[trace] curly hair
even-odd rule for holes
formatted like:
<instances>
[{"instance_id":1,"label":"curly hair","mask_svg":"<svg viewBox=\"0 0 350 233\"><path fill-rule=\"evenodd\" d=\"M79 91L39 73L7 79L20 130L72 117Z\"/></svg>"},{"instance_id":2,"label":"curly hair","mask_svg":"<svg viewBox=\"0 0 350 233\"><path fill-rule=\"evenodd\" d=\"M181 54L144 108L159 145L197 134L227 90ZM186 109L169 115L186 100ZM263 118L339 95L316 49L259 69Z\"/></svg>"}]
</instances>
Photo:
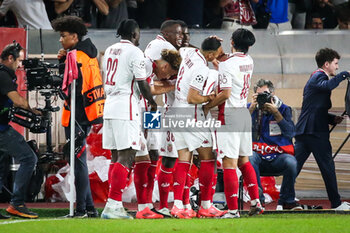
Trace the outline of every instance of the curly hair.
<instances>
[{"instance_id":1,"label":"curly hair","mask_svg":"<svg viewBox=\"0 0 350 233\"><path fill-rule=\"evenodd\" d=\"M178 71L181 63L182 59L179 52L175 50L163 49L161 53L161 59L162 59L168 62L172 68L173 69L177 71Z\"/></svg>"},{"instance_id":2,"label":"curly hair","mask_svg":"<svg viewBox=\"0 0 350 233\"><path fill-rule=\"evenodd\" d=\"M71 33L76 33L78 36L79 41L81 41L83 36L85 36L87 33L87 28L84 23L84 21L80 18L76 16L66 16L58 18L54 20L53 19L52 25L53 29L57 32L61 32L65 31Z\"/></svg>"}]
</instances>

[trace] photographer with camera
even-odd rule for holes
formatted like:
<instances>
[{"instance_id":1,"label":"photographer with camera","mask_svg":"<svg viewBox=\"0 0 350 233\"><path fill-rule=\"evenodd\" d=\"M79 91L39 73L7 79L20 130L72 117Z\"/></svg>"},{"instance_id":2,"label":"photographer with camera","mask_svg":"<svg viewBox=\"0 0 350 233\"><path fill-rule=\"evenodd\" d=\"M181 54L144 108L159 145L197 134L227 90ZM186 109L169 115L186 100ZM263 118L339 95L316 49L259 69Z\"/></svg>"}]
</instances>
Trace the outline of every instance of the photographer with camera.
<instances>
[{"instance_id":1,"label":"photographer with camera","mask_svg":"<svg viewBox=\"0 0 350 233\"><path fill-rule=\"evenodd\" d=\"M292 118L291 108L283 103L278 97L274 95L274 87L272 82L268 80L260 79L254 87L254 91L252 103L248 104L252 119L253 141L253 156L249 159L255 170L259 187L262 189L260 178L260 174L277 175L283 175L283 179L278 203L283 209L298 210L302 209L300 205L295 200L295 193L294 186L297 173L297 163L294 154L294 148L292 140L295 133L295 127ZM264 203L265 199L262 192L259 199Z\"/></svg>"},{"instance_id":2,"label":"photographer with camera","mask_svg":"<svg viewBox=\"0 0 350 233\"><path fill-rule=\"evenodd\" d=\"M40 114L40 112L30 107L28 101L17 92L17 86L16 82L17 78L15 72L18 68L22 66L22 61L24 58L24 50L19 43L14 43L7 45L1 53L0 68L0 157L7 155L13 156L20 164L20 166L16 174L13 191L9 207L6 210L9 214L19 216L25 218L38 218L37 214L30 211L24 203L26 192L35 166L37 162L37 156L27 143L22 135L12 128L9 124L9 111L12 106L19 107L30 111L36 114ZM1 163L0 166L0 175L4 169L5 164ZM2 181L5 177L0 177L0 191L3 185ZM0 214L0 218L5 217Z\"/></svg>"},{"instance_id":3,"label":"photographer with camera","mask_svg":"<svg viewBox=\"0 0 350 233\"><path fill-rule=\"evenodd\" d=\"M97 58L97 50L95 46L89 38L84 40L82 39L87 33L87 29L82 19L75 16L65 16L52 21L53 30L60 32L60 41L63 48L59 51L58 58L60 62L65 62L65 75L69 80L70 72L78 75L76 83L76 115L75 120L78 125L75 129L76 145L81 150L75 156L75 171L76 203L76 210L73 216L78 218L93 217L98 217L98 213L95 209L91 193L89 180L88 169L86 161L86 141L85 139L88 134L92 124L102 123L104 101L105 101L103 85ZM68 87L67 90L68 96L63 107L63 112L61 122L65 128L66 138L69 139L70 135L70 124L72 119L70 117L70 91ZM67 84L64 79L62 87L65 92L65 86L70 87L69 83Z\"/></svg>"},{"instance_id":4,"label":"photographer with camera","mask_svg":"<svg viewBox=\"0 0 350 233\"><path fill-rule=\"evenodd\" d=\"M342 203L339 195L335 170L335 165L332 156L332 147L329 139L330 135L329 128L329 124L333 125L338 124L343 120L343 116L337 116L327 113L332 105L330 97L332 90L336 88L343 80L349 79L350 75L349 71L344 71L336 75L338 67L338 62L341 56L335 51L329 48L319 49L315 57L318 69L312 73L304 88L302 107L296 128L296 133L295 154L297 161L297 170L298 175L311 152L312 153L320 169L326 188L329 199L331 203L331 208L338 210L350 210L350 205L346 202ZM336 76L333 78L330 76Z\"/></svg>"}]
</instances>

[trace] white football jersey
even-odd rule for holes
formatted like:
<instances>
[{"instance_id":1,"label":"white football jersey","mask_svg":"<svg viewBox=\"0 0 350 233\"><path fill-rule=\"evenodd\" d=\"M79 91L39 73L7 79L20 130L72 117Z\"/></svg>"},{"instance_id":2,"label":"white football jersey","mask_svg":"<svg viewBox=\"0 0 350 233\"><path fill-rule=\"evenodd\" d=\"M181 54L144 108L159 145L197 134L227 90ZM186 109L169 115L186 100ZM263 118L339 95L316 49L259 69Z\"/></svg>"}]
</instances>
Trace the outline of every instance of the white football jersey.
<instances>
[{"instance_id":1,"label":"white football jersey","mask_svg":"<svg viewBox=\"0 0 350 233\"><path fill-rule=\"evenodd\" d=\"M202 95L205 96L207 96L211 94L215 93L215 91L218 85L219 79L219 72L217 70L211 69L209 71L207 80L205 82L203 91Z\"/></svg>"},{"instance_id":2,"label":"white football jersey","mask_svg":"<svg viewBox=\"0 0 350 233\"><path fill-rule=\"evenodd\" d=\"M220 73L219 82L219 90L227 89L231 89L231 94L229 98L223 104L219 106L219 116L223 117L223 114L229 114L227 110L234 108L246 107L247 103L248 94L251 82L251 79L254 67L253 60L249 55L239 52L237 52L232 54L224 61L219 64L219 75Z\"/></svg>"},{"instance_id":3,"label":"white football jersey","mask_svg":"<svg viewBox=\"0 0 350 233\"><path fill-rule=\"evenodd\" d=\"M199 50L194 48L181 48L180 52L182 59L175 88L175 100L172 107L183 107L194 108L194 111L197 111L198 109L196 104L190 104L187 102L187 98L190 88L197 90L202 94L205 81L206 81L209 71L205 57L201 54ZM194 116L197 115L197 112L193 112Z\"/></svg>"},{"instance_id":4,"label":"white football jersey","mask_svg":"<svg viewBox=\"0 0 350 233\"><path fill-rule=\"evenodd\" d=\"M105 86L106 100L104 108L104 119L139 120L139 115L140 115L138 106L140 94L136 81L145 80L147 77L145 65L145 58L143 52L128 40L121 40L121 41L107 48L105 52L103 63L103 71Z\"/></svg>"},{"instance_id":5,"label":"white football jersey","mask_svg":"<svg viewBox=\"0 0 350 233\"><path fill-rule=\"evenodd\" d=\"M150 58L146 58L145 60L146 76L147 76L146 81L147 81L149 85L153 85L154 81L157 77L153 71L154 67L154 63ZM141 111L150 111L150 107L148 103L148 100L146 99L141 95L140 97L140 101L139 106L140 104ZM156 97L157 96L152 97L155 99Z\"/></svg>"},{"instance_id":6,"label":"white football jersey","mask_svg":"<svg viewBox=\"0 0 350 233\"><path fill-rule=\"evenodd\" d=\"M161 58L161 52L163 49L176 50L177 50L175 47L162 36L161 35L157 35L156 39L152 40L147 46L145 50L145 56L151 59L152 60L157 60ZM175 94L174 91L163 94L163 103L167 106L171 106L173 103L175 98Z\"/></svg>"},{"instance_id":7,"label":"white football jersey","mask_svg":"<svg viewBox=\"0 0 350 233\"><path fill-rule=\"evenodd\" d=\"M147 46L144 52L146 57L148 57L153 60L157 60L161 58L161 52L163 49L176 50L177 50L170 42L166 41L166 40L163 36L159 35L157 35L156 39L152 40Z\"/></svg>"}]
</instances>

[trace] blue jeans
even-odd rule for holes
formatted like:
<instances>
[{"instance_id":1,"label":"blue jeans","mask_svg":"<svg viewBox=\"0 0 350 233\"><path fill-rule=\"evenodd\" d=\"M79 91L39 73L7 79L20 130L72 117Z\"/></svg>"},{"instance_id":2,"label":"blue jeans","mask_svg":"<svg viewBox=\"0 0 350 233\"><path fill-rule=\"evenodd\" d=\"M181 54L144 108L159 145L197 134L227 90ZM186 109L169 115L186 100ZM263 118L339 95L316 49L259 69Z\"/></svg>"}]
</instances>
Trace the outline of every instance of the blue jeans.
<instances>
[{"instance_id":1,"label":"blue jeans","mask_svg":"<svg viewBox=\"0 0 350 233\"><path fill-rule=\"evenodd\" d=\"M281 187L279 200L278 203L280 204L287 203L291 203L295 202L295 191L294 187L295 181L297 174L297 162L294 156L287 154L280 154L278 157L271 161L267 161L261 158L261 156L257 153L253 151L253 156L250 157L250 161L256 173L259 187L262 188L260 178L260 174L266 176L283 175L283 179ZM266 201L263 195L259 197L262 201Z\"/></svg>"},{"instance_id":2,"label":"blue jeans","mask_svg":"<svg viewBox=\"0 0 350 233\"><path fill-rule=\"evenodd\" d=\"M24 204L25 197L28 186L33 173L33 171L37 162L37 157L36 155L24 139L24 137L11 127L4 131L0 131L0 156L4 156L9 155L13 157L21 165L16 173L14 185L13 190L13 194L11 198L11 204L16 205L20 205Z\"/></svg>"},{"instance_id":3,"label":"blue jeans","mask_svg":"<svg viewBox=\"0 0 350 233\"><path fill-rule=\"evenodd\" d=\"M83 146L84 151L79 153L81 153L79 157L75 156L75 169L74 173L75 177L76 199L76 210L79 212L85 212L85 210L92 210L94 207L94 205L91 192L89 179L88 170L86 159L86 141L84 137L83 143L84 147ZM65 130L66 138L69 139L70 137L70 127L66 127ZM87 135L91 127L87 126L82 126L82 128L86 134L84 135ZM76 134L78 129L76 126Z\"/></svg>"}]
</instances>

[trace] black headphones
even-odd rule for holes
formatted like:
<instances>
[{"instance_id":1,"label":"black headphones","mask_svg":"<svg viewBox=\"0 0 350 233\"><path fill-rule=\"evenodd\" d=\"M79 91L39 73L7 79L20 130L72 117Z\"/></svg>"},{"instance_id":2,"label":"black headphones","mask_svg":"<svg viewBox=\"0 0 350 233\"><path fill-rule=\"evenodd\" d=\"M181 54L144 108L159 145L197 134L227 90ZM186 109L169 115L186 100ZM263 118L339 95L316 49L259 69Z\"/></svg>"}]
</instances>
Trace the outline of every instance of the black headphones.
<instances>
[{"instance_id":1,"label":"black headphones","mask_svg":"<svg viewBox=\"0 0 350 233\"><path fill-rule=\"evenodd\" d=\"M19 56L20 51L24 49L23 48L16 40L13 40L13 43L6 46L2 52L1 54L1 58L4 59L8 58L9 55L11 55L15 58L13 59L17 59Z\"/></svg>"}]
</instances>

